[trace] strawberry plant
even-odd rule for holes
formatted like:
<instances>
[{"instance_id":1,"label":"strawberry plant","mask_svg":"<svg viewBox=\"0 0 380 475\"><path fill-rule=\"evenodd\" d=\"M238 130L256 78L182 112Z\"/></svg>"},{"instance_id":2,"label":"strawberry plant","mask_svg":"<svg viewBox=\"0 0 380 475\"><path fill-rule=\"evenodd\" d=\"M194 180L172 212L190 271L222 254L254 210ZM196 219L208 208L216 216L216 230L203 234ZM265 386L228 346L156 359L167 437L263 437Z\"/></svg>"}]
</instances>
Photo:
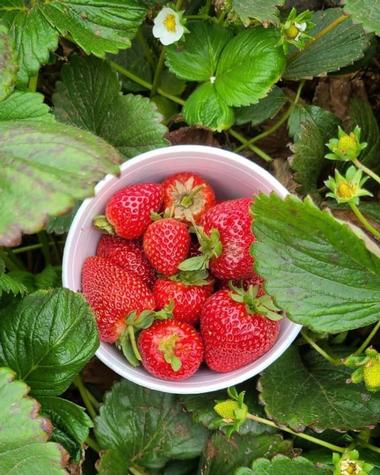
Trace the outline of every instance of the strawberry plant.
<instances>
[{"instance_id":1,"label":"strawberry plant","mask_svg":"<svg viewBox=\"0 0 380 475\"><path fill-rule=\"evenodd\" d=\"M380 475L380 202L380 86L380 0L176 0L1 0L0 11L0 474L30 475L89 474L118 475ZM210 182L190 169L162 178L161 183L136 183L113 194L102 213L93 216L93 226L105 233L81 270L81 288L76 292L61 287L62 257L68 230L81 201L94 195L94 186L107 174L119 174L119 165L141 153L173 144L203 144L231 150L269 170L291 193L284 199L274 194L220 196L213 191L228 181L215 163ZM303 327L296 341L259 375L237 386L211 393L178 396L146 389L120 377L93 357L101 341L115 344L134 368L142 364L152 377L181 381L207 366L226 375L265 354L277 340L283 316Z\"/></svg>"}]
</instances>

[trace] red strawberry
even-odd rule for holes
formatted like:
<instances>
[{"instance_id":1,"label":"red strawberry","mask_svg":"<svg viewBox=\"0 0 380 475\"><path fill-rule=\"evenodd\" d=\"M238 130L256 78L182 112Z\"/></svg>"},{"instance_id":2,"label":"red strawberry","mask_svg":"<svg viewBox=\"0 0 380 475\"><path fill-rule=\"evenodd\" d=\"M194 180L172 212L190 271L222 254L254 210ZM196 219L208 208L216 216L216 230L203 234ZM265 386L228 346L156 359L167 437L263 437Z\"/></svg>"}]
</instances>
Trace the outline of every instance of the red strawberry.
<instances>
[{"instance_id":1,"label":"red strawberry","mask_svg":"<svg viewBox=\"0 0 380 475\"><path fill-rule=\"evenodd\" d=\"M103 235L99 241L96 254L99 256L107 258L114 264L122 268L127 272L136 275L150 288L152 288L156 278L155 272L145 255L143 251L141 243L137 241L126 240L116 236Z\"/></svg>"},{"instance_id":2,"label":"red strawberry","mask_svg":"<svg viewBox=\"0 0 380 475\"><path fill-rule=\"evenodd\" d=\"M151 212L159 212L161 208L163 198L161 184L144 183L129 186L116 192L108 202L106 206L105 216L99 216L94 219L94 225L111 234L115 234L126 239L135 239L142 236L151 222Z\"/></svg>"},{"instance_id":3,"label":"red strawberry","mask_svg":"<svg viewBox=\"0 0 380 475\"><path fill-rule=\"evenodd\" d=\"M153 292L158 310L162 309L173 302L174 306L172 310L173 318L178 321L182 321L193 325L197 323L203 305L206 300L212 293L213 283L207 280L207 272L179 273L169 279L158 279L154 285Z\"/></svg>"},{"instance_id":4,"label":"red strawberry","mask_svg":"<svg viewBox=\"0 0 380 475\"><path fill-rule=\"evenodd\" d=\"M269 296L258 298L254 295L253 286L246 292L242 291L238 293L226 290L221 290L213 294L204 304L201 315L201 333L205 347L205 360L210 369L219 372L228 372L239 368L253 362L269 350L278 338L280 325L278 321L267 318L264 313L273 318L280 317L275 312L276 308L271 301Z\"/></svg>"},{"instance_id":5,"label":"red strawberry","mask_svg":"<svg viewBox=\"0 0 380 475\"><path fill-rule=\"evenodd\" d=\"M95 313L100 334L101 341L112 343L116 341L126 328L126 318L134 311L138 313L146 309L154 310L155 304L153 294L141 280L133 274L126 272L103 257L94 256L86 259L82 271L82 291L87 301Z\"/></svg>"},{"instance_id":6,"label":"red strawberry","mask_svg":"<svg viewBox=\"0 0 380 475\"><path fill-rule=\"evenodd\" d=\"M252 200L248 198L243 198L219 203L205 213L201 221L202 227L195 228L201 247L202 255L189 258L179 266L180 270L191 271L209 268L215 277L222 280L232 280L249 279L254 275L253 264L253 259L250 254L250 248L255 239L251 229L252 219L249 212Z\"/></svg>"},{"instance_id":7,"label":"red strawberry","mask_svg":"<svg viewBox=\"0 0 380 475\"><path fill-rule=\"evenodd\" d=\"M176 218L190 223L194 222L198 223L205 212L216 203L215 193L209 184L201 177L191 172L181 172L167 178L162 184L164 197L164 203L165 213Z\"/></svg>"},{"instance_id":8,"label":"red strawberry","mask_svg":"<svg viewBox=\"0 0 380 475\"><path fill-rule=\"evenodd\" d=\"M170 320L156 321L151 327L141 332L138 341L138 347L141 355L144 368L153 375L159 378L167 380L182 380L190 377L198 370L203 358L203 344L199 334L193 327L183 322L177 322Z\"/></svg>"},{"instance_id":9,"label":"red strawberry","mask_svg":"<svg viewBox=\"0 0 380 475\"><path fill-rule=\"evenodd\" d=\"M220 279L248 279L254 275L253 266L253 259L250 254L250 248L255 239L251 229L252 221L249 211L252 200L248 198L242 198L223 202L215 206L206 213L202 220L203 230L206 235L211 235L211 231L215 229L219 233L220 241L222 245L222 251L219 256L212 256L210 262L210 269L214 276Z\"/></svg>"},{"instance_id":10,"label":"red strawberry","mask_svg":"<svg viewBox=\"0 0 380 475\"><path fill-rule=\"evenodd\" d=\"M150 262L157 272L169 276L175 274L178 270L178 265L188 256L190 245L190 235L187 226L181 222L171 218L164 218L150 224L143 238L143 245L145 253Z\"/></svg>"}]
</instances>

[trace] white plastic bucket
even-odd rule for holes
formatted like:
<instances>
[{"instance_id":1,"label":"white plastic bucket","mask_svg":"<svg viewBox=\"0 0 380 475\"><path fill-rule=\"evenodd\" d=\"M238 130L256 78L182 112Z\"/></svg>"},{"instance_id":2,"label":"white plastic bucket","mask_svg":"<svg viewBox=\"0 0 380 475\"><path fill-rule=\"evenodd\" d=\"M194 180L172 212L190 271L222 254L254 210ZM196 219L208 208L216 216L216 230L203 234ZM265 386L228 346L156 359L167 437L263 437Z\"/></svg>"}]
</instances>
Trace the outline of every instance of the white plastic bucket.
<instances>
[{"instance_id":1,"label":"white plastic bucket","mask_svg":"<svg viewBox=\"0 0 380 475\"><path fill-rule=\"evenodd\" d=\"M107 175L96 187L96 196L85 200L79 209L72 223L66 242L63 260L63 286L75 291L81 291L81 269L86 258L95 254L98 241L101 233L92 226L93 217L104 212L106 203L117 190L131 184L142 182L159 182L169 175L182 171L192 171L204 177L214 187L218 198L226 199L251 196L259 192L269 193L273 191L283 198L289 193L275 178L262 168L247 159L228 151L212 147L192 145L181 145L163 148L144 153L122 164L120 176ZM225 388L242 382L258 374L271 364L286 350L296 337L302 327L286 319L281 322L281 328L279 338L271 350L254 362L237 370L227 373L217 373L205 368L200 369L195 375L185 381L175 382L161 380L150 375L142 367L136 368L131 367L121 353L113 345L102 343L96 353L97 357L106 365L123 377L139 385L164 392L180 394L193 394L209 392Z\"/></svg>"}]
</instances>

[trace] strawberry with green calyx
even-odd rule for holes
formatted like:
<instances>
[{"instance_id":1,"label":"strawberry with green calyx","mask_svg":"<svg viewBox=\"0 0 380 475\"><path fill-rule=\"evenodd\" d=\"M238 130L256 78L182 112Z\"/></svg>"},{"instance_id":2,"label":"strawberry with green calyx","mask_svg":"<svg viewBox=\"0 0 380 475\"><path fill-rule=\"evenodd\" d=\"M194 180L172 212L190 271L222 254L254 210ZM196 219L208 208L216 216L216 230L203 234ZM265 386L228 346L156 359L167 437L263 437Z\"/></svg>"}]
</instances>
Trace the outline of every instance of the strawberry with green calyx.
<instances>
[{"instance_id":1,"label":"strawberry with green calyx","mask_svg":"<svg viewBox=\"0 0 380 475\"><path fill-rule=\"evenodd\" d=\"M182 263L180 267L181 270L197 270L210 268L212 274L219 279L223 280L236 279L247 279L253 276L253 259L250 253L250 248L255 239L251 229L252 219L250 215L250 208L252 201L250 197L222 202L214 206L203 216L200 227L194 226L199 242L202 254L191 258Z\"/></svg>"},{"instance_id":2,"label":"strawberry with green calyx","mask_svg":"<svg viewBox=\"0 0 380 475\"><path fill-rule=\"evenodd\" d=\"M195 329L187 323L170 320L157 321L150 327L141 332L138 339L138 349L141 355L143 367L150 373L156 377L167 380L179 381L190 377L198 370L203 358L203 345L201 337Z\"/></svg>"},{"instance_id":3,"label":"strawberry with green calyx","mask_svg":"<svg viewBox=\"0 0 380 475\"><path fill-rule=\"evenodd\" d=\"M338 138L334 138L330 139L326 145L332 153L325 154L325 158L333 160L344 161L352 161L356 160L359 156L362 150L367 147L367 143L363 142L362 144L360 141L361 130L359 126L356 126L354 130L348 134L340 127L338 127Z\"/></svg>"},{"instance_id":4,"label":"strawberry with green calyx","mask_svg":"<svg viewBox=\"0 0 380 475\"><path fill-rule=\"evenodd\" d=\"M350 381L355 384L363 382L369 392L375 392L380 390L380 354L373 348L367 348L364 355L351 355L344 360L345 365L350 368L356 368L356 370L352 373Z\"/></svg>"},{"instance_id":5,"label":"strawberry with green calyx","mask_svg":"<svg viewBox=\"0 0 380 475\"><path fill-rule=\"evenodd\" d=\"M126 319L126 330L121 334L116 343L117 347L121 350L128 361L134 367L139 366L142 359L136 344L136 333L148 328L152 325L155 320L163 320L168 318L172 318L173 304L170 303L159 311L146 310L137 315L137 312L132 312Z\"/></svg>"},{"instance_id":6,"label":"strawberry with green calyx","mask_svg":"<svg viewBox=\"0 0 380 475\"><path fill-rule=\"evenodd\" d=\"M162 184L164 199L164 203L165 213L177 219L190 223L198 223L206 211L210 208L215 205L216 201L215 194L211 186L201 177L191 172L182 172L168 177Z\"/></svg>"},{"instance_id":7,"label":"strawberry with green calyx","mask_svg":"<svg viewBox=\"0 0 380 475\"><path fill-rule=\"evenodd\" d=\"M180 264L185 260L188 255L190 247L190 234L188 228L184 223L171 218L164 218L153 222L148 227L144 235L143 242L144 253L156 271L166 276L174 275L178 272Z\"/></svg>"},{"instance_id":8,"label":"strawberry with green calyx","mask_svg":"<svg viewBox=\"0 0 380 475\"><path fill-rule=\"evenodd\" d=\"M248 413L248 407L244 402L245 391L238 394L236 388L232 387L227 389L230 399L218 402L214 407L214 411L221 417L215 420L215 426L219 428L225 428L227 436L230 437L234 432L238 431L241 425L246 421Z\"/></svg>"},{"instance_id":9,"label":"strawberry with green calyx","mask_svg":"<svg viewBox=\"0 0 380 475\"><path fill-rule=\"evenodd\" d=\"M151 222L151 212L158 212L161 210L163 197L161 185L152 183L144 183L129 186L120 190L113 195L106 205L105 216L101 215L94 218L93 223L96 227L106 233L113 235L117 235L126 239L136 239L142 237L148 226Z\"/></svg>"},{"instance_id":10,"label":"strawberry with green calyx","mask_svg":"<svg viewBox=\"0 0 380 475\"><path fill-rule=\"evenodd\" d=\"M347 451L342 454L334 453L332 459L334 466L334 471L333 475L369 475L374 466L359 459L359 452L356 450Z\"/></svg>"},{"instance_id":11,"label":"strawberry with green calyx","mask_svg":"<svg viewBox=\"0 0 380 475\"><path fill-rule=\"evenodd\" d=\"M274 344L278 337L280 325L278 320L282 317L269 296L257 297L258 287L250 287L246 292L242 289L228 290L220 290L209 297L203 306L200 319L200 326L205 348L205 361L210 369L219 372L228 372L242 367L254 361L267 352Z\"/></svg>"},{"instance_id":12,"label":"strawberry with green calyx","mask_svg":"<svg viewBox=\"0 0 380 475\"><path fill-rule=\"evenodd\" d=\"M211 295L213 287L213 282L209 277L207 271L195 271L193 272L181 272L168 278L161 278L157 280L154 286L153 291L156 303L158 309L162 308L170 302L174 303L173 312L173 316L174 320L186 322L193 325L197 323L203 305L207 298Z\"/></svg>"},{"instance_id":13,"label":"strawberry with green calyx","mask_svg":"<svg viewBox=\"0 0 380 475\"><path fill-rule=\"evenodd\" d=\"M97 256L93 256L86 259L82 269L82 292L95 314L101 341L109 343L115 343L121 348L132 365L137 365L139 361L138 353L134 351L135 346L135 331L151 325L154 319L171 317L172 306L167 307L158 312L154 312L155 302L153 294L140 278L133 274L126 272L106 258Z\"/></svg>"}]
</instances>

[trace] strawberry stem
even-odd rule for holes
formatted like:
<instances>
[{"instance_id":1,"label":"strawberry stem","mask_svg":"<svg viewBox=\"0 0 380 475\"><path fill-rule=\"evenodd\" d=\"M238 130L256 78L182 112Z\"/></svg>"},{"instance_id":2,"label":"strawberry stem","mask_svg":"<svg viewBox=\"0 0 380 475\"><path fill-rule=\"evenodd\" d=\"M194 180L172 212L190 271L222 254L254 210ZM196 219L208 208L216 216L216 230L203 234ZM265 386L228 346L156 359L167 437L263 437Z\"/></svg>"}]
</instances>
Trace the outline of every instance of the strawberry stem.
<instances>
[{"instance_id":1,"label":"strawberry stem","mask_svg":"<svg viewBox=\"0 0 380 475\"><path fill-rule=\"evenodd\" d=\"M129 325L128 326L127 330L129 337L129 338L132 348L134 354L137 360L140 361L142 360L140 353L137 347L135 336L135 334L133 326Z\"/></svg>"},{"instance_id":2,"label":"strawberry stem","mask_svg":"<svg viewBox=\"0 0 380 475\"><path fill-rule=\"evenodd\" d=\"M342 361L330 355L324 350L307 334L305 330L302 330L301 333L302 336L311 347L316 351L325 359L334 365L341 365Z\"/></svg>"},{"instance_id":3,"label":"strawberry stem","mask_svg":"<svg viewBox=\"0 0 380 475\"><path fill-rule=\"evenodd\" d=\"M279 426L272 421L249 413L247 416L247 419L250 419L258 423L264 424L271 427L284 431L294 436L302 438L309 441L313 443L324 447L335 452L344 453L346 449L329 443L325 441L304 433L300 432L296 432L287 427Z\"/></svg>"},{"instance_id":4,"label":"strawberry stem","mask_svg":"<svg viewBox=\"0 0 380 475\"><path fill-rule=\"evenodd\" d=\"M176 342L179 336L175 334L164 338L159 342L158 350L162 352L166 363L170 364L174 372L181 370L182 363L180 359L175 354L175 348Z\"/></svg>"}]
</instances>

